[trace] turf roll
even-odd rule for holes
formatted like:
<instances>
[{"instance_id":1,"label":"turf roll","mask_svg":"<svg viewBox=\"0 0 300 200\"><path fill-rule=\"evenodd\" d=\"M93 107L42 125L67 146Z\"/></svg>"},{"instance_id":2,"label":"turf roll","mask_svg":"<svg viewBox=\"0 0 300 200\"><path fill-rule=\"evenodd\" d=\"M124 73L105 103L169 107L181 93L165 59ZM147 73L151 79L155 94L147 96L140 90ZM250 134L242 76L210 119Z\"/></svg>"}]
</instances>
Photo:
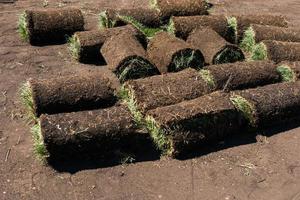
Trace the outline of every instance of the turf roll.
<instances>
[{"instance_id":1,"label":"turf roll","mask_svg":"<svg viewBox=\"0 0 300 200\"><path fill-rule=\"evenodd\" d=\"M31 79L23 86L22 97L30 112L33 112L33 115L37 117L44 113L51 114L63 112L79 111L80 110L102 108L114 105L117 100L115 94L115 90L110 82L110 80L99 73L86 73L79 75L71 75L45 79Z\"/></svg>"},{"instance_id":2,"label":"turf roll","mask_svg":"<svg viewBox=\"0 0 300 200\"><path fill-rule=\"evenodd\" d=\"M293 118L299 117L300 105L300 82L298 81L296 82L287 82L269 85L252 89L245 90L233 92L231 98L235 105L248 120L253 127L267 127L275 125L280 125Z\"/></svg>"},{"instance_id":3,"label":"turf roll","mask_svg":"<svg viewBox=\"0 0 300 200\"><path fill-rule=\"evenodd\" d=\"M205 59L206 64L216 64L231 63L244 60L245 58L243 53L241 49L236 45L231 44L221 37L217 32L212 29L208 27L201 27L203 28L198 28L193 31L189 36L187 40L187 42L194 46L197 49L201 50Z\"/></svg>"},{"instance_id":4,"label":"turf roll","mask_svg":"<svg viewBox=\"0 0 300 200\"><path fill-rule=\"evenodd\" d=\"M168 73L163 75L159 75L137 80L131 80L125 83L125 88L129 90L128 95L131 95L131 99L133 99L133 105L136 109L143 113L147 111L158 107L165 106L173 104L186 100L193 99L213 91L213 87L206 82L198 71L191 68L189 68L176 73Z\"/></svg>"},{"instance_id":5,"label":"turf roll","mask_svg":"<svg viewBox=\"0 0 300 200\"><path fill-rule=\"evenodd\" d=\"M142 45L134 35L126 33L122 33L111 37L107 40L106 40L101 49L101 53L105 59L106 63L109 65L109 69L113 71L117 76L121 82L131 79L136 79L145 77L159 74L158 69L152 63L147 60L147 55L145 50Z\"/></svg>"},{"instance_id":6,"label":"turf roll","mask_svg":"<svg viewBox=\"0 0 300 200\"><path fill-rule=\"evenodd\" d=\"M300 42L286 42L270 40L264 40L259 43L259 44L255 45L254 49L251 56L253 60L262 60L267 59L272 60L277 63L281 62L282 61L300 61Z\"/></svg>"},{"instance_id":7,"label":"turf roll","mask_svg":"<svg viewBox=\"0 0 300 200\"><path fill-rule=\"evenodd\" d=\"M147 51L149 60L156 65L160 73L177 72L189 67L197 69L203 68L204 64L204 58L200 50L196 49L190 44L166 32L160 32L155 35L150 41L148 45Z\"/></svg>"},{"instance_id":8,"label":"turf roll","mask_svg":"<svg viewBox=\"0 0 300 200\"><path fill-rule=\"evenodd\" d=\"M167 156L177 157L197 146L201 143L211 140L219 140L227 135L235 133L240 130L244 126L246 121L239 113L231 102L229 93L216 92L188 101L186 101L173 105L158 108L147 112L146 120L148 129L153 140L160 150L162 150Z\"/></svg>"},{"instance_id":9,"label":"turf roll","mask_svg":"<svg viewBox=\"0 0 300 200\"><path fill-rule=\"evenodd\" d=\"M103 62L103 56L99 53L102 46L107 39L113 36L124 32L130 34L135 35L141 42L145 44L145 36L139 31L131 25L126 25L126 26L111 28L100 30L96 30L77 32L69 39L69 49L73 57L80 62L85 63L92 63Z\"/></svg>"},{"instance_id":10,"label":"turf roll","mask_svg":"<svg viewBox=\"0 0 300 200\"><path fill-rule=\"evenodd\" d=\"M168 27L168 32L169 32L175 35L175 36L183 39L186 40L190 33L196 28L209 27L211 28L228 41L234 44L236 28L235 19L233 18L229 18L223 15L211 15L205 16L207 15L204 16L175 16L171 18Z\"/></svg>"},{"instance_id":11,"label":"turf roll","mask_svg":"<svg viewBox=\"0 0 300 200\"><path fill-rule=\"evenodd\" d=\"M80 9L68 8L63 9L58 9L36 10L26 10L20 15L19 22L19 27L18 27L21 38L29 42L33 45L41 45L66 42L66 36L71 36L75 31L84 31L84 19Z\"/></svg>"},{"instance_id":12,"label":"turf roll","mask_svg":"<svg viewBox=\"0 0 300 200\"><path fill-rule=\"evenodd\" d=\"M146 133L141 131L136 125L127 107L123 105L117 105L109 108L89 111L85 111L66 113L62 113L51 115L41 115L40 122L41 143L43 143L47 151L48 159L55 160L65 158L74 158L86 156L102 155L119 150L120 148L136 144L142 140L148 137Z\"/></svg>"}]
</instances>

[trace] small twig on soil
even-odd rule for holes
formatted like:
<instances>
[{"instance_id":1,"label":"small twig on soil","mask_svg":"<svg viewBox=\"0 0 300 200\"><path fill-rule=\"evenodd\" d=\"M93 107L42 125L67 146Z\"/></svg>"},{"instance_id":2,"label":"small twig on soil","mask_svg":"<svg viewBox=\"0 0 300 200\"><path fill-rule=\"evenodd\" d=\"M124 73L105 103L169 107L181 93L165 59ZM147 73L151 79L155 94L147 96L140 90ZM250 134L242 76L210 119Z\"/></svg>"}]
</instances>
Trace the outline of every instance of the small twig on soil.
<instances>
[{"instance_id":1,"label":"small twig on soil","mask_svg":"<svg viewBox=\"0 0 300 200\"><path fill-rule=\"evenodd\" d=\"M10 154L11 149L10 147L7 151L5 158L5 161L6 163Z\"/></svg>"},{"instance_id":2,"label":"small twig on soil","mask_svg":"<svg viewBox=\"0 0 300 200\"><path fill-rule=\"evenodd\" d=\"M20 144L21 135L20 137L19 135L16 145Z\"/></svg>"},{"instance_id":3,"label":"small twig on soil","mask_svg":"<svg viewBox=\"0 0 300 200\"><path fill-rule=\"evenodd\" d=\"M226 83L223 88L223 92L226 91L227 88L232 79L232 74L231 74L226 82Z\"/></svg>"}]
</instances>

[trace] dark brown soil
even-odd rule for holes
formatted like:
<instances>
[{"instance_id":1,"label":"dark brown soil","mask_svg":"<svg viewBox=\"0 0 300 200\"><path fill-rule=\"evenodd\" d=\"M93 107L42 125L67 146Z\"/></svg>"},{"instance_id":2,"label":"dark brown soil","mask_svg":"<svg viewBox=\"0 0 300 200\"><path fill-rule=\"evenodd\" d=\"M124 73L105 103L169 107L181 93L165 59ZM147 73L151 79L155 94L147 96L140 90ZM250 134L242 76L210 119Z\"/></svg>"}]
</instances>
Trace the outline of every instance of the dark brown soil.
<instances>
[{"instance_id":1,"label":"dark brown soil","mask_svg":"<svg viewBox=\"0 0 300 200\"><path fill-rule=\"evenodd\" d=\"M196 49L191 45L180 39L173 36L166 32L160 32L155 35L150 41L148 45L147 51L149 60L156 65L160 73L175 72L182 70L185 68L189 67L197 69L203 68L204 64L204 59L202 54L200 50ZM181 58L186 60L177 64L175 59L181 60ZM185 58L193 56L188 63Z\"/></svg>"},{"instance_id":2,"label":"dark brown soil","mask_svg":"<svg viewBox=\"0 0 300 200\"><path fill-rule=\"evenodd\" d=\"M84 19L82 14L79 9L51 9L47 10L25 10L26 15L26 19L30 43L34 45L41 45L55 43L66 42L66 36L71 36L75 31L84 31Z\"/></svg>"},{"instance_id":3,"label":"dark brown soil","mask_svg":"<svg viewBox=\"0 0 300 200\"><path fill-rule=\"evenodd\" d=\"M270 60L272 60L277 63L284 61L300 61L300 42L286 42L267 40L262 41L262 43L266 46L267 50L267 58Z\"/></svg>"},{"instance_id":4,"label":"dark brown soil","mask_svg":"<svg viewBox=\"0 0 300 200\"><path fill-rule=\"evenodd\" d=\"M241 49L236 45L230 44L216 32L212 29L208 27L203 27L201 28L195 29L189 36L187 40L188 44L189 43L202 52L205 59L205 62L209 65L214 64L231 63L244 60L245 58L243 53Z\"/></svg>"},{"instance_id":5,"label":"dark brown soil","mask_svg":"<svg viewBox=\"0 0 300 200\"><path fill-rule=\"evenodd\" d=\"M84 110L88 109L103 108L114 105L118 98L115 95L116 91L112 87L109 79L105 77L99 73L92 72L86 74L66 76L58 77L60 78L42 79L32 79L29 81L32 92L33 104L36 116L45 113L50 114L63 112Z\"/></svg>"},{"instance_id":6,"label":"dark brown soil","mask_svg":"<svg viewBox=\"0 0 300 200\"><path fill-rule=\"evenodd\" d=\"M287 28L274 26L262 25L253 24L251 26L255 34L255 40L257 43L263 40L274 40L278 41L295 42L300 42L300 29L298 28Z\"/></svg>"},{"instance_id":7,"label":"dark brown soil","mask_svg":"<svg viewBox=\"0 0 300 200\"><path fill-rule=\"evenodd\" d=\"M277 71L277 67L274 62L268 61L255 61L253 62L241 62L230 64L215 65L207 66L205 69L209 70L210 73L213 77L216 89L223 90L231 90L251 88L268 84L276 83L281 81L281 78Z\"/></svg>"}]
</instances>

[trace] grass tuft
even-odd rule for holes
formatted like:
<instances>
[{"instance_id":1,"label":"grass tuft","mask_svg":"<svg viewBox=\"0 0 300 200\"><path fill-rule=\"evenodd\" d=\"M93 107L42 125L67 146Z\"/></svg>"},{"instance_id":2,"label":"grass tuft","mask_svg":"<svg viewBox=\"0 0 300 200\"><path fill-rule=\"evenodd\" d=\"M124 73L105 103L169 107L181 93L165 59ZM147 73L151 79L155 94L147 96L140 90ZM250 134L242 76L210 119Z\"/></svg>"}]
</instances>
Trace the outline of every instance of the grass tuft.
<instances>
[{"instance_id":1,"label":"grass tuft","mask_svg":"<svg viewBox=\"0 0 300 200\"><path fill-rule=\"evenodd\" d=\"M37 120L37 116L36 118L35 112L33 96L31 86L29 81L27 81L20 87L19 92L20 99L27 112L27 120L30 122L36 122Z\"/></svg>"},{"instance_id":2,"label":"grass tuft","mask_svg":"<svg viewBox=\"0 0 300 200\"><path fill-rule=\"evenodd\" d=\"M251 103L241 96L239 95L234 95L230 97L231 102L233 103L237 110L239 110L242 114L250 123L254 128L256 125L256 112L255 108Z\"/></svg>"},{"instance_id":3,"label":"grass tuft","mask_svg":"<svg viewBox=\"0 0 300 200\"><path fill-rule=\"evenodd\" d=\"M196 50L190 49L186 50L183 50L176 53L173 58L171 66L169 66L169 70L173 72L177 72L190 67L193 68L198 69L202 67L203 66L203 62L201 65L199 56Z\"/></svg>"},{"instance_id":4,"label":"grass tuft","mask_svg":"<svg viewBox=\"0 0 300 200\"><path fill-rule=\"evenodd\" d=\"M34 147L34 152L38 159L43 162L46 162L46 158L49 157L49 154L44 143L42 134L41 133L41 129L40 122L36 123L31 129L32 137L33 137Z\"/></svg>"},{"instance_id":5,"label":"grass tuft","mask_svg":"<svg viewBox=\"0 0 300 200\"><path fill-rule=\"evenodd\" d=\"M154 9L158 11L160 11L157 0L149 0L149 4L150 8Z\"/></svg>"},{"instance_id":6,"label":"grass tuft","mask_svg":"<svg viewBox=\"0 0 300 200\"><path fill-rule=\"evenodd\" d=\"M27 16L25 12L24 10L24 12L20 14L18 22L18 32L22 40L28 42L29 40L29 33L28 29Z\"/></svg>"},{"instance_id":7,"label":"grass tuft","mask_svg":"<svg viewBox=\"0 0 300 200\"><path fill-rule=\"evenodd\" d=\"M99 13L98 19L99 29L112 28L115 26L116 22L115 20L112 20L108 17L107 12L108 11L103 11Z\"/></svg>"},{"instance_id":8,"label":"grass tuft","mask_svg":"<svg viewBox=\"0 0 300 200\"><path fill-rule=\"evenodd\" d=\"M244 51L249 53L253 52L256 44L255 37L255 33L252 27L250 27L244 32L244 36L240 44L240 46Z\"/></svg>"},{"instance_id":9,"label":"grass tuft","mask_svg":"<svg viewBox=\"0 0 300 200\"><path fill-rule=\"evenodd\" d=\"M261 43L255 45L255 46L252 53L251 58L253 60L266 60L267 58L267 48L265 44L261 42Z\"/></svg>"},{"instance_id":10,"label":"grass tuft","mask_svg":"<svg viewBox=\"0 0 300 200\"><path fill-rule=\"evenodd\" d=\"M75 33L73 36L68 38L68 48L71 53L72 57L73 57L77 60L79 59L80 55L81 46L79 40L76 38Z\"/></svg>"},{"instance_id":11,"label":"grass tuft","mask_svg":"<svg viewBox=\"0 0 300 200\"><path fill-rule=\"evenodd\" d=\"M172 17L171 17L168 24L166 29L169 34L175 35L175 25L173 20Z\"/></svg>"},{"instance_id":12,"label":"grass tuft","mask_svg":"<svg viewBox=\"0 0 300 200\"><path fill-rule=\"evenodd\" d=\"M245 59L243 52L238 48L234 48L229 46L227 46L224 48L219 52L216 55L214 59L213 64L233 63L234 62L241 61Z\"/></svg>"},{"instance_id":13,"label":"grass tuft","mask_svg":"<svg viewBox=\"0 0 300 200\"><path fill-rule=\"evenodd\" d=\"M282 65L277 67L277 72L280 74L282 81L287 82L292 82L296 81L296 75L292 69L288 66L286 65Z\"/></svg>"},{"instance_id":14,"label":"grass tuft","mask_svg":"<svg viewBox=\"0 0 300 200\"><path fill-rule=\"evenodd\" d=\"M237 28L238 30L237 19L235 17L229 17L227 18L228 30L229 28L228 33L229 33L232 40L236 45L237 42L238 35L238 31Z\"/></svg>"},{"instance_id":15,"label":"grass tuft","mask_svg":"<svg viewBox=\"0 0 300 200\"><path fill-rule=\"evenodd\" d=\"M213 75L209 72L211 71L203 69L199 71L199 72L201 76L210 87L215 88L216 84L215 86L215 81Z\"/></svg>"}]
</instances>

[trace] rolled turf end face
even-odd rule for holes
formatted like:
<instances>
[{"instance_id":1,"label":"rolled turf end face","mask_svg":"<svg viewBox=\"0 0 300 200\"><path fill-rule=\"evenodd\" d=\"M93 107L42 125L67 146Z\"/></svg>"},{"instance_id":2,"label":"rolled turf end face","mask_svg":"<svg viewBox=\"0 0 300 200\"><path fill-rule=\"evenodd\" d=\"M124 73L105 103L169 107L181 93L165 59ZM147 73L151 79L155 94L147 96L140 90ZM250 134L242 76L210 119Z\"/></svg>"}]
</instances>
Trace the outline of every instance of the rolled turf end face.
<instances>
[{"instance_id":1,"label":"rolled turf end face","mask_svg":"<svg viewBox=\"0 0 300 200\"><path fill-rule=\"evenodd\" d=\"M18 32L22 40L27 42L29 41L29 37L28 24L26 18L27 20L26 13L25 11L19 15L18 26Z\"/></svg>"},{"instance_id":2,"label":"rolled turf end face","mask_svg":"<svg viewBox=\"0 0 300 200\"><path fill-rule=\"evenodd\" d=\"M234 17L227 17L228 28L227 32L228 30L228 34L230 38L230 39L233 43L237 44L238 37L237 24L237 19Z\"/></svg>"},{"instance_id":3,"label":"rolled turf end face","mask_svg":"<svg viewBox=\"0 0 300 200\"><path fill-rule=\"evenodd\" d=\"M256 113L255 107L248 101L246 99L239 95L232 95L230 98L231 101L238 111L242 112L241 113L250 124L252 127L256 127L257 126Z\"/></svg>"},{"instance_id":4,"label":"rolled turf end face","mask_svg":"<svg viewBox=\"0 0 300 200\"><path fill-rule=\"evenodd\" d=\"M240 44L240 46L245 52L249 52L249 53L253 52L254 48L256 44L255 39L255 33L252 27L250 27L244 32L244 36Z\"/></svg>"},{"instance_id":5,"label":"rolled turf end face","mask_svg":"<svg viewBox=\"0 0 300 200\"><path fill-rule=\"evenodd\" d=\"M98 26L100 30L102 29L109 28L113 28L115 26L116 22L116 21L109 19L108 14L107 16L107 11L103 11L99 13L98 20Z\"/></svg>"},{"instance_id":6,"label":"rolled turf end face","mask_svg":"<svg viewBox=\"0 0 300 200\"><path fill-rule=\"evenodd\" d=\"M297 77L296 79L296 75L295 73L289 66L285 65L281 65L279 66L278 66L276 70L277 70L277 71L280 75L283 82L292 82L296 81Z\"/></svg>"},{"instance_id":7,"label":"rolled turf end face","mask_svg":"<svg viewBox=\"0 0 300 200\"><path fill-rule=\"evenodd\" d=\"M181 50L175 54L173 56L171 65L168 67L169 71L176 72L183 70L183 69L191 67L191 68L200 69L203 67L204 63L204 58L202 54L199 50L189 49L184 49L182 50Z\"/></svg>"},{"instance_id":8,"label":"rolled turf end face","mask_svg":"<svg viewBox=\"0 0 300 200\"><path fill-rule=\"evenodd\" d=\"M252 53L251 58L253 60L266 60L268 57L267 48L265 44L261 42L261 43L255 45L255 46Z\"/></svg>"},{"instance_id":9,"label":"rolled turf end face","mask_svg":"<svg viewBox=\"0 0 300 200\"><path fill-rule=\"evenodd\" d=\"M34 153L38 159L44 163L46 162L47 157L49 157L49 154L44 143L43 137L41 131L41 126L39 120L38 123L34 125L31 129L31 131L33 139L34 144L33 145L34 149Z\"/></svg>"},{"instance_id":10,"label":"rolled turf end face","mask_svg":"<svg viewBox=\"0 0 300 200\"><path fill-rule=\"evenodd\" d=\"M213 64L218 64L231 63L244 60L245 58L245 57L241 49L235 46L231 45L226 45L222 50L215 55L214 62Z\"/></svg>"},{"instance_id":11,"label":"rolled turf end face","mask_svg":"<svg viewBox=\"0 0 300 200\"><path fill-rule=\"evenodd\" d=\"M37 116L36 118L35 112L33 96L31 86L29 81L27 81L21 86L19 90L19 94L21 102L26 110L27 114L27 120L30 122L36 122L37 120Z\"/></svg>"},{"instance_id":12,"label":"rolled turf end face","mask_svg":"<svg viewBox=\"0 0 300 200\"><path fill-rule=\"evenodd\" d=\"M210 71L206 69L203 69L199 71L199 72L201 76L210 87L215 88L216 86L215 81L213 76L210 72Z\"/></svg>"},{"instance_id":13,"label":"rolled turf end face","mask_svg":"<svg viewBox=\"0 0 300 200\"><path fill-rule=\"evenodd\" d=\"M170 156L174 154L174 148L172 147L172 143L170 139L167 137L165 132L157 123L153 117L149 116L147 116L145 120L146 124L146 127L149 132L151 137L157 148L161 151L163 155L168 155Z\"/></svg>"},{"instance_id":14,"label":"rolled turf end face","mask_svg":"<svg viewBox=\"0 0 300 200\"><path fill-rule=\"evenodd\" d=\"M68 48L73 58L76 58L74 59L79 60L80 55L80 51L81 47L80 43L76 36L76 35L71 36L73 37L69 37L67 42L68 44Z\"/></svg>"}]
</instances>

